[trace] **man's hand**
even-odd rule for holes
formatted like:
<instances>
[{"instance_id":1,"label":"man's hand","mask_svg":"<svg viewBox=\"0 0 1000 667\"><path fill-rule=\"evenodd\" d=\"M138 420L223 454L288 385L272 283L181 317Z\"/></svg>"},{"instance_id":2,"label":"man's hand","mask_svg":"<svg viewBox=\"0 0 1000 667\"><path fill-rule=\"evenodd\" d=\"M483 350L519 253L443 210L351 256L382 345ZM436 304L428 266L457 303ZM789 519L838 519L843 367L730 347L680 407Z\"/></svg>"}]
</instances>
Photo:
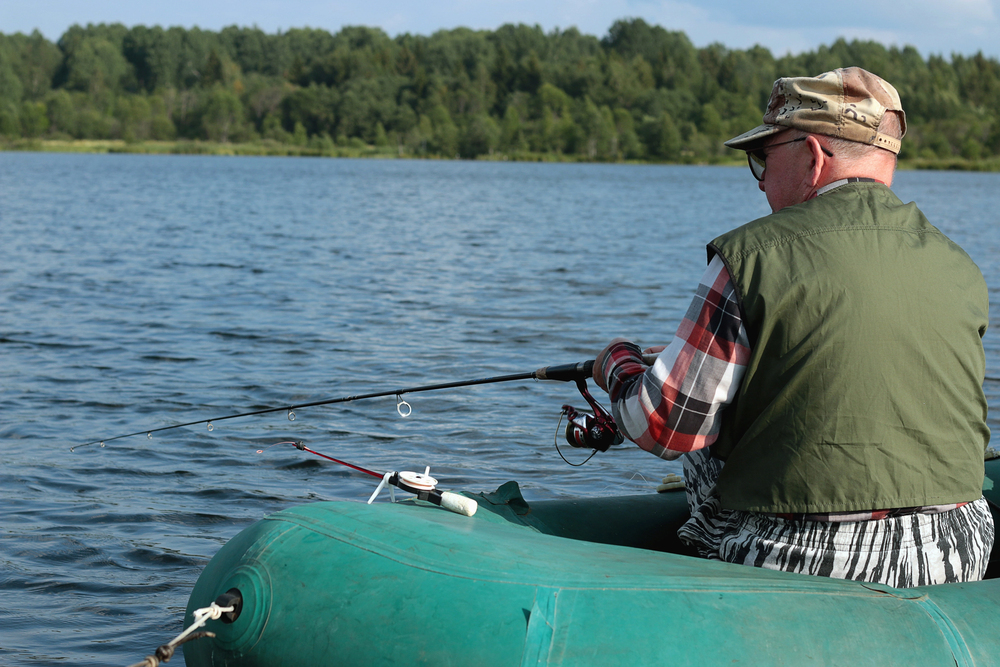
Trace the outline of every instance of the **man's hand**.
<instances>
[{"instance_id":1,"label":"man's hand","mask_svg":"<svg viewBox=\"0 0 1000 667\"><path fill-rule=\"evenodd\" d=\"M607 393L608 390L603 373L603 366L607 355L612 347L617 344L623 342L629 342L627 338L616 337L596 356L592 374L595 384Z\"/></svg>"},{"instance_id":2,"label":"man's hand","mask_svg":"<svg viewBox=\"0 0 1000 667\"><path fill-rule=\"evenodd\" d=\"M612 347L620 343L629 342L627 338L616 337L596 356L592 374L594 382L604 391L608 391L603 374L603 366L606 359L607 355ZM659 353L667 347L663 345L648 347L642 351L643 363L650 366L654 364Z\"/></svg>"}]
</instances>

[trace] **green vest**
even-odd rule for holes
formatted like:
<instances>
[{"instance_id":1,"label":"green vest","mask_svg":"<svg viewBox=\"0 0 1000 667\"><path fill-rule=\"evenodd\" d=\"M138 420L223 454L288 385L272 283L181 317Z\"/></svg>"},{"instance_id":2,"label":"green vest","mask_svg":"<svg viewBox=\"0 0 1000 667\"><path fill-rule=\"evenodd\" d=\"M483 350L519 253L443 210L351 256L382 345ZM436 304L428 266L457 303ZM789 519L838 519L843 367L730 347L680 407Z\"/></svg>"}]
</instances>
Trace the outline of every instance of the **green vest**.
<instances>
[{"instance_id":1,"label":"green vest","mask_svg":"<svg viewBox=\"0 0 1000 667\"><path fill-rule=\"evenodd\" d=\"M984 391L985 357L981 339L988 323L988 292L980 271L965 252L930 224L914 204L903 204L886 186L876 183L854 183L744 225L712 241L708 254L720 254L734 282L752 351L736 400L722 412L720 436L712 451L726 462L717 484L724 509L779 513L861 511L972 501L980 497L984 473L983 454L989 438Z\"/></svg>"}]
</instances>

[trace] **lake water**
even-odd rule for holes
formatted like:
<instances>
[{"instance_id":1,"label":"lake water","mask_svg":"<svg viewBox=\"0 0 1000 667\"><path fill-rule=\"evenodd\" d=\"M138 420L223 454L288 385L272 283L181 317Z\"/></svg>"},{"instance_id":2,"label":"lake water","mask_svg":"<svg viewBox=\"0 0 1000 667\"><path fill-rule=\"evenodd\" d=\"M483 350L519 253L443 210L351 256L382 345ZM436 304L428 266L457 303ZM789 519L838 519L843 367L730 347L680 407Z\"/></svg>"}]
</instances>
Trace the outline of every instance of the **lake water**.
<instances>
[{"instance_id":1,"label":"lake water","mask_svg":"<svg viewBox=\"0 0 1000 667\"><path fill-rule=\"evenodd\" d=\"M443 487L488 490L516 478L529 498L647 493L675 466L626 445L597 456L584 467L567 467L552 446L561 404L584 405L572 385L526 381L408 395L412 416L400 418L393 397L297 411L293 422L280 413L138 436L70 451L74 444L252 409L510 373L589 359L613 336L625 335L645 345L669 342L704 266L707 240L768 210L747 169L701 167L0 153L0 411L0 665L131 665L180 632L188 594L205 563L229 538L263 515L304 501L366 499L375 480L276 443L297 438L316 450L377 471L430 469ZM988 376L1000 379L1000 230L996 220L1000 174L902 172L894 188L904 201L917 200L933 222L969 251L990 284L992 326L986 337ZM1000 381L987 381L994 440L1000 432Z\"/></svg>"}]
</instances>

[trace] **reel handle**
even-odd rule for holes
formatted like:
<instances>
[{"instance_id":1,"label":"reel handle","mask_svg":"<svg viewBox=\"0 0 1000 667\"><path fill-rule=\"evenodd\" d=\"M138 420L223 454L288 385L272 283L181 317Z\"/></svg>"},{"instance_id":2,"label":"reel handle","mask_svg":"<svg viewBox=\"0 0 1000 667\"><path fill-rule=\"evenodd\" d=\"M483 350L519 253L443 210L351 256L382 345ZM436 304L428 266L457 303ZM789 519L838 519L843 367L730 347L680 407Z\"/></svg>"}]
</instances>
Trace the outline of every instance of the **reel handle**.
<instances>
[{"instance_id":1,"label":"reel handle","mask_svg":"<svg viewBox=\"0 0 1000 667\"><path fill-rule=\"evenodd\" d=\"M441 492L440 506L453 512L469 517L473 516L476 512L478 508L478 503L473 499L450 492L446 491Z\"/></svg>"}]
</instances>

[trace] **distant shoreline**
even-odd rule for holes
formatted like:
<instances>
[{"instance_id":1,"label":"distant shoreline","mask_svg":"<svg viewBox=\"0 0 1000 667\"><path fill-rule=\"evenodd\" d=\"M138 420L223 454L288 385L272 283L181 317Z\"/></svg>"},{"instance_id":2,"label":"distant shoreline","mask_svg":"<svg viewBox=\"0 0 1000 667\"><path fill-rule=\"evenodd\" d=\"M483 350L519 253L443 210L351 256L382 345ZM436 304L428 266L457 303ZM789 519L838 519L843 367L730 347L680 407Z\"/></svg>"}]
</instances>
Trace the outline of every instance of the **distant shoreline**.
<instances>
[{"instance_id":1,"label":"distant shoreline","mask_svg":"<svg viewBox=\"0 0 1000 667\"><path fill-rule=\"evenodd\" d=\"M334 146L319 148L312 146L301 146L268 140L240 143L183 140L169 141L81 140L26 139L5 140L0 137L0 151L11 152L105 153L167 155L263 156L351 158L445 160L452 159L433 155L416 155L388 146ZM655 160L590 160L576 154L520 152L499 153L479 155L476 160L485 161L543 162L611 164L675 164L733 166L744 166L744 161L722 157L709 162L695 159L670 162ZM973 160L958 158L936 159L916 158L899 161L899 170L934 170L988 172L1000 172L1000 158Z\"/></svg>"}]
</instances>

